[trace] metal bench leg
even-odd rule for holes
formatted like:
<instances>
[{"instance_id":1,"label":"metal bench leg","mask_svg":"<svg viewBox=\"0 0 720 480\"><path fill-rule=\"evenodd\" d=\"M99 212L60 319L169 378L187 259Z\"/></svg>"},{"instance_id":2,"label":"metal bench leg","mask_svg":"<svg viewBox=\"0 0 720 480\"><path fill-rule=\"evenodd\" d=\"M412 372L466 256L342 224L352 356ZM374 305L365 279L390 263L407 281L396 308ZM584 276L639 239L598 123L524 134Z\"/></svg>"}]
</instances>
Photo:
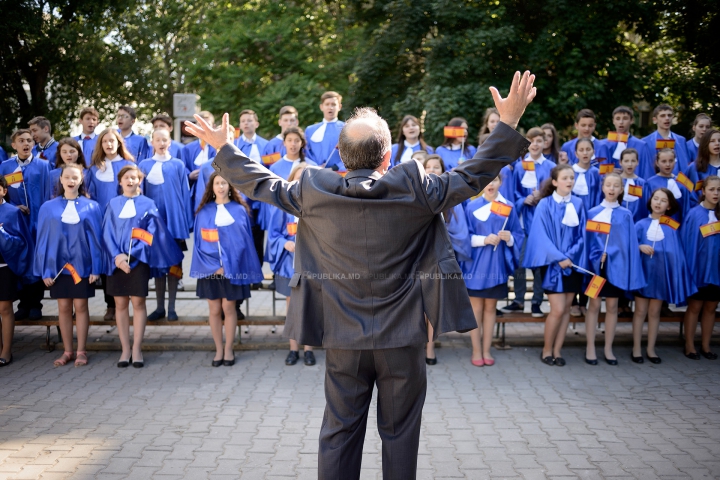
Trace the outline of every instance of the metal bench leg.
<instances>
[{"instance_id":1,"label":"metal bench leg","mask_svg":"<svg viewBox=\"0 0 720 480\"><path fill-rule=\"evenodd\" d=\"M500 325L499 321L497 324L496 322L496 327L495 338L499 338L500 334L501 323Z\"/></svg>"},{"instance_id":2,"label":"metal bench leg","mask_svg":"<svg viewBox=\"0 0 720 480\"><path fill-rule=\"evenodd\" d=\"M246 306L246 318L249 317L249 298L247 298L246 300L245 298ZM249 334L249 325L246 325L245 328L245 334Z\"/></svg>"}]
</instances>

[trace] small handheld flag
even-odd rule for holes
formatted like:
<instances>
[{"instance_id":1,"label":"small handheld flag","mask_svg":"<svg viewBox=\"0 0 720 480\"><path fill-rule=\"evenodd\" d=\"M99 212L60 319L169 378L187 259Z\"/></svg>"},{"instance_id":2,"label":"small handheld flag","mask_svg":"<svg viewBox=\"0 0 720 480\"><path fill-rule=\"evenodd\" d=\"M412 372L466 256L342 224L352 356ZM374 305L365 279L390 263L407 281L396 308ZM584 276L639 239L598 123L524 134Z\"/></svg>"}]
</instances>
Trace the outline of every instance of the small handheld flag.
<instances>
[{"instance_id":1,"label":"small handheld flag","mask_svg":"<svg viewBox=\"0 0 720 480\"><path fill-rule=\"evenodd\" d=\"M234 128L234 138L237 139L240 137L240 132L241 132L240 128L236 128L238 127Z\"/></svg>"},{"instance_id":2,"label":"small handheld flag","mask_svg":"<svg viewBox=\"0 0 720 480\"><path fill-rule=\"evenodd\" d=\"M337 171L337 172L340 176L344 177L346 176L348 172L346 171Z\"/></svg>"},{"instance_id":3,"label":"small handheld flag","mask_svg":"<svg viewBox=\"0 0 720 480\"><path fill-rule=\"evenodd\" d=\"M659 220L659 224L666 225L673 229L673 230L677 230L679 228L680 224L680 223L668 216L662 215Z\"/></svg>"},{"instance_id":4,"label":"small handheld flag","mask_svg":"<svg viewBox=\"0 0 720 480\"><path fill-rule=\"evenodd\" d=\"M491 212L503 217L509 217L512 210L512 206L496 201L491 202Z\"/></svg>"},{"instance_id":5,"label":"small handheld flag","mask_svg":"<svg viewBox=\"0 0 720 480\"><path fill-rule=\"evenodd\" d=\"M183 279L182 278L183 274L182 267L178 265L176 265L169 268L169 274L177 278Z\"/></svg>"},{"instance_id":6,"label":"small handheld flag","mask_svg":"<svg viewBox=\"0 0 720 480\"><path fill-rule=\"evenodd\" d=\"M704 238L720 233L720 221L716 221L718 222L709 223L701 226L700 229L701 233Z\"/></svg>"},{"instance_id":7,"label":"small handheld flag","mask_svg":"<svg viewBox=\"0 0 720 480\"><path fill-rule=\"evenodd\" d=\"M289 222L286 224L287 232L288 230L288 235L293 236L297 235L297 222Z\"/></svg>"},{"instance_id":8,"label":"small handheld flag","mask_svg":"<svg viewBox=\"0 0 720 480\"><path fill-rule=\"evenodd\" d=\"M701 179L696 182L695 185L695 191L699 191L702 190L703 184L703 180Z\"/></svg>"},{"instance_id":9,"label":"small handheld flag","mask_svg":"<svg viewBox=\"0 0 720 480\"><path fill-rule=\"evenodd\" d=\"M261 157L263 164L267 166L273 164L281 159L281 155L279 152L275 152L275 153L264 155Z\"/></svg>"},{"instance_id":10,"label":"small handheld flag","mask_svg":"<svg viewBox=\"0 0 720 480\"><path fill-rule=\"evenodd\" d=\"M607 136L607 140L615 142L619 142L626 143L628 142L629 136L627 133L621 133L609 131Z\"/></svg>"},{"instance_id":11,"label":"small handheld flag","mask_svg":"<svg viewBox=\"0 0 720 480\"><path fill-rule=\"evenodd\" d=\"M149 246L152 246L154 236L150 233L143 229L139 228L132 228L131 238L139 240L145 243Z\"/></svg>"},{"instance_id":12,"label":"small handheld flag","mask_svg":"<svg viewBox=\"0 0 720 480\"><path fill-rule=\"evenodd\" d=\"M603 163L599 165L599 173L602 175L612 172L616 169L614 163Z\"/></svg>"},{"instance_id":13,"label":"small handheld flag","mask_svg":"<svg viewBox=\"0 0 720 480\"><path fill-rule=\"evenodd\" d=\"M628 194L636 197L641 198L643 194L643 187L638 185L629 185L628 188Z\"/></svg>"},{"instance_id":14,"label":"small handheld flag","mask_svg":"<svg viewBox=\"0 0 720 480\"><path fill-rule=\"evenodd\" d=\"M53 280L54 282L59 277L63 270L68 270L73 280L74 284L79 284L82 280L82 279L74 267L68 262L63 266Z\"/></svg>"},{"instance_id":15,"label":"small handheld flag","mask_svg":"<svg viewBox=\"0 0 720 480\"><path fill-rule=\"evenodd\" d=\"M532 161L527 161L523 160L522 163L523 170L528 171L535 171L535 163Z\"/></svg>"},{"instance_id":16,"label":"small handheld flag","mask_svg":"<svg viewBox=\"0 0 720 480\"><path fill-rule=\"evenodd\" d=\"M23 182L23 175L22 171L18 171L4 176L6 181L7 181L8 185L12 185L17 184Z\"/></svg>"},{"instance_id":17,"label":"small handheld flag","mask_svg":"<svg viewBox=\"0 0 720 480\"><path fill-rule=\"evenodd\" d=\"M444 126L444 136L447 138L464 138L466 134L466 129L458 126Z\"/></svg>"},{"instance_id":18,"label":"small handheld flag","mask_svg":"<svg viewBox=\"0 0 720 480\"><path fill-rule=\"evenodd\" d=\"M202 228L201 231L201 236L202 240L213 243L218 242L219 242L219 234L217 229L208 229Z\"/></svg>"},{"instance_id":19,"label":"small handheld flag","mask_svg":"<svg viewBox=\"0 0 720 480\"><path fill-rule=\"evenodd\" d=\"M597 275L594 275L591 280L585 292L585 295L591 298L596 299L600 293L606 281L604 278Z\"/></svg>"},{"instance_id":20,"label":"small handheld flag","mask_svg":"<svg viewBox=\"0 0 720 480\"><path fill-rule=\"evenodd\" d=\"M673 149L674 149L675 145L675 140L673 139L660 139L656 140L656 149L658 150L666 148Z\"/></svg>"},{"instance_id":21,"label":"small handheld flag","mask_svg":"<svg viewBox=\"0 0 720 480\"><path fill-rule=\"evenodd\" d=\"M695 189L695 184L683 173L681 172L676 176L675 180L683 185L688 191L693 192Z\"/></svg>"},{"instance_id":22,"label":"small handheld flag","mask_svg":"<svg viewBox=\"0 0 720 480\"><path fill-rule=\"evenodd\" d=\"M588 220L586 224L586 231L598 233L609 234L611 229L611 223L600 222L591 220Z\"/></svg>"}]
</instances>

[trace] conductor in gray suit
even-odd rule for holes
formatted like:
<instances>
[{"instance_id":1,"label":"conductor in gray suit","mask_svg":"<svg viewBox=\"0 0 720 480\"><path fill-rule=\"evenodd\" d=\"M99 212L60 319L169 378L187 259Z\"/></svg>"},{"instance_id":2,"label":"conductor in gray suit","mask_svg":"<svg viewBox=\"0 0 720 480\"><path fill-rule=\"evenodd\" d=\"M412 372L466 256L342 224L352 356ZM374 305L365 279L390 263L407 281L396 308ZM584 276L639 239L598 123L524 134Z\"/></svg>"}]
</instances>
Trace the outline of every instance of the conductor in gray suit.
<instances>
[{"instance_id":1,"label":"conductor in gray suit","mask_svg":"<svg viewBox=\"0 0 720 480\"><path fill-rule=\"evenodd\" d=\"M299 218L295 256L295 273L290 281L292 296L285 327L286 335L304 345L322 346L326 349L325 410L319 441L319 479L359 479L368 412L375 383L378 389L378 428L382 443L383 478L388 479L415 479L421 418L426 392L424 348L427 338L425 315L434 327L435 335L478 328L441 213L482 191L489 182L499 175L501 168L523 155L529 142L514 130L527 105L535 98L534 75L517 73L505 100L494 87L490 90L502 120L472 159L441 175L427 174L419 163L411 160L388 171L392 137L386 122L371 109L359 108L347 122L339 138L339 153L349 171L344 178L330 169L307 167L298 181L287 182L244 155L233 143L233 131L225 114L220 128L213 128L197 115L197 124L186 124L191 133L215 147L218 152L212 167L246 196L275 206Z\"/></svg>"}]
</instances>

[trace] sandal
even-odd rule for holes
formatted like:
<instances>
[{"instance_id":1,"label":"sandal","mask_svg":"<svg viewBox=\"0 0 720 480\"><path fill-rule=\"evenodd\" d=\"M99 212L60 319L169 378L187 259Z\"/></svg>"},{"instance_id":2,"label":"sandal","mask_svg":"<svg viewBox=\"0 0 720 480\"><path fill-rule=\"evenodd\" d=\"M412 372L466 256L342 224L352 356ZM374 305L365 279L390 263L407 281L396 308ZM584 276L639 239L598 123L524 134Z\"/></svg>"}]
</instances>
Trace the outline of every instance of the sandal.
<instances>
[{"instance_id":1,"label":"sandal","mask_svg":"<svg viewBox=\"0 0 720 480\"><path fill-rule=\"evenodd\" d=\"M74 356L72 351L68 352L69 351L65 351L62 356L58 359L54 361L54 365L55 367L64 366L69 362L73 360Z\"/></svg>"},{"instance_id":2,"label":"sandal","mask_svg":"<svg viewBox=\"0 0 720 480\"><path fill-rule=\"evenodd\" d=\"M77 351L75 363L75 367L78 367L87 365L88 361L87 356L87 352L85 351Z\"/></svg>"}]
</instances>

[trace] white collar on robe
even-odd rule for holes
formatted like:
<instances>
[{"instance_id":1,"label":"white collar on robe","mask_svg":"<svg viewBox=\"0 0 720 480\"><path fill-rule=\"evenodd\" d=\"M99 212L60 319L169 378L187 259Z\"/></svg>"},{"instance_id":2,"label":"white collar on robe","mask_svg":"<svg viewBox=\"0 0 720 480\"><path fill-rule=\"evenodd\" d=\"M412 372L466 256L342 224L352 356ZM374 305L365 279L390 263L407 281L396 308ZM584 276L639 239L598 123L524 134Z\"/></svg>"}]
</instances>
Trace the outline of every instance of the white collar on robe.
<instances>
[{"instance_id":1,"label":"white collar on robe","mask_svg":"<svg viewBox=\"0 0 720 480\"><path fill-rule=\"evenodd\" d=\"M420 142L419 141L411 144L411 143L406 140L404 140L404 146L407 148L413 148L419 145Z\"/></svg>"},{"instance_id":2,"label":"white collar on robe","mask_svg":"<svg viewBox=\"0 0 720 480\"><path fill-rule=\"evenodd\" d=\"M299 162L299 159L295 160L292 160L287 157L287 155L286 155L282 157L281 160L293 163Z\"/></svg>"},{"instance_id":3,"label":"white collar on robe","mask_svg":"<svg viewBox=\"0 0 720 480\"><path fill-rule=\"evenodd\" d=\"M537 164L542 165L547 159L542 153L538 159L533 159L529 153L525 156L524 160L527 161L532 161Z\"/></svg>"},{"instance_id":4,"label":"white collar on robe","mask_svg":"<svg viewBox=\"0 0 720 480\"><path fill-rule=\"evenodd\" d=\"M605 223L611 223L612 212L615 208L619 207L619 203L617 201L613 202L609 202L604 199L600 204L603 208L592 220Z\"/></svg>"},{"instance_id":5,"label":"white collar on robe","mask_svg":"<svg viewBox=\"0 0 720 480\"><path fill-rule=\"evenodd\" d=\"M156 153L153 155L152 159L157 161L160 162L164 162L168 161L173 158L172 157L169 153L169 152L162 156L160 154Z\"/></svg>"},{"instance_id":6,"label":"white collar on robe","mask_svg":"<svg viewBox=\"0 0 720 480\"><path fill-rule=\"evenodd\" d=\"M283 134L282 133L278 134L275 138L276 138L282 141L283 139Z\"/></svg>"},{"instance_id":7,"label":"white collar on robe","mask_svg":"<svg viewBox=\"0 0 720 480\"><path fill-rule=\"evenodd\" d=\"M552 196L553 200L558 204L563 203L571 203L571 200L572 194L568 194L568 195L564 197L557 193L557 191L553 191Z\"/></svg>"},{"instance_id":8,"label":"white collar on robe","mask_svg":"<svg viewBox=\"0 0 720 480\"><path fill-rule=\"evenodd\" d=\"M231 214L229 213L224 204L216 204L217 208L215 218L215 222L216 226L221 227L230 225L234 223L235 221Z\"/></svg>"},{"instance_id":9,"label":"white collar on robe","mask_svg":"<svg viewBox=\"0 0 720 480\"><path fill-rule=\"evenodd\" d=\"M677 184L675 180L675 175L672 175L672 177L666 177L667 179L667 187L673 194L676 200L682 198L682 192Z\"/></svg>"},{"instance_id":10,"label":"white collar on robe","mask_svg":"<svg viewBox=\"0 0 720 480\"><path fill-rule=\"evenodd\" d=\"M447 148L452 151L459 150L461 150L462 144L450 144Z\"/></svg>"},{"instance_id":11,"label":"white collar on robe","mask_svg":"<svg viewBox=\"0 0 720 480\"><path fill-rule=\"evenodd\" d=\"M193 162L193 164L199 167L208 162L209 160L209 151L210 145L206 143L204 149L202 146L202 141L198 145L201 147L198 153Z\"/></svg>"},{"instance_id":12,"label":"white collar on robe","mask_svg":"<svg viewBox=\"0 0 720 480\"><path fill-rule=\"evenodd\" d=\"M325 124L331 123L335 123L339 121L339 118L336 117L335 119L331 120L326 120L323 118L322 122Z\"/></svg>"},{"instance_id":13,"label":"white collar on robe","mask_svg":"<svg viewBox=\"0 0 720 480\"><path fill-rule=\"evenodd\" d=\"M625 202L632 203L640 200L640 198L629 194L629 186L636 186L635 179L631 178L627 179L623 178L625 180L624 193L623 199Z\"/></svg>"},{"instance_id":14,"label":"white collar on robe","mask_svg":"<svg viewBox=\"0 0 720 480\"><path fill-rule=\"evenodd\" d=\"M257 134L255 132L252 137L248 139L243 133L242 138L242 140L246 143L254 144L256 142L257 138Z\"/></svg>"},{"instance_id":15,"label":"white collar on robe","mask_svg":"<svg viewBox=\"0 0 720 480\"><path fill-rule=\"evenodd\" d=\"M75 205L77 198L75 199L67 199L67 203L65 209L61 215L61 219L62 223L69 224L76 224L80 222L80 218Z\"/></svg>"},{"instance_id":16,"label":"white collar on robe","mask_svg":"<svg viewBox=\"0 0 720 480\"><path fill-rule=\"evenodd\" d=\"M34 158L31 152L31 155L25 160L20 160L19 156L16 157L16 161L17 161L19 167L25 167L29 165L33 159Z\"/></svg>"},{"instance_id":17,"label":"white collar on robe","mask_svg":"<svg viewBox=\"0 0 720 480\"><path fill-rule=\"evenodd\" d=\"M698 147L699 149L699 144L694 137L693 137L692 141L697 149Z\"/></svg>"},{"instance_id":18,"label":"white collar on robe","mask_svg":"<svg viewBox=\"0 0 720 480\"><path fill-rule=\"evenodd\" d=\"M651 220L650 224L646 232L646 238L650 241L656 242L657 241L662 241L665 237L658 219L654 219L650 216Z\"/></svg>"},{"instance_id":19,"label":"white collar on robe","mask_svg":"<svg viewBox=\"0 0 720 480\"><path fill-rule=\"evenodd\" d=\"M714 209L709 209L708 212L708 223L713 223L718 221L717 217L716 217Z\"/></svg>"},{"instance_id":20,"label":"white collar on robe","mask_svg":"<svg viewBox=\"0 0 720 480\"><path fill-rule=\"evenodd\" d=\"M96 178L100 181L107 183L112 182L116 180L114 170L111 163L119 161L124 159L118 155L112 159L105 157L105 165L103 169L98 168L95 174Z\"/></svg>"},{"instance_id":21,"label":"white collar on robe","mask_svg":"<svg viewBox=\"0 0 720 480\"><path fill-rule=\"evenodd\" d=\"M414 147L419 145L419 141L413 144L410 144L406 139L404 142L404 149L400 159L400 163L403 163L411 160L412 156L415 152L413 150Z\"/></svg>"},{"instance_id":22,"label":"white collar on robe","mask_svg":"<svg viewBox=\"0 0 720 480\"><path fill-rule=\"evenodd\" d=\"M586 173L589 169L585 169L579 166L579 163L572 165L572 170L578 174L574 185L573 186L572 192L580 196L585 196L589 194L589 189L586 177Z\"/></svg>"},{"instance_id":23,"label":"white collar on robe","mask_svg":"<svg viewBox=\"0 0 720 480\"><path fill-rule=\"evenodd\" d=\"M329 120L322 119L322 123L312 135L310 139L312 142L319 143L323 141L326 130L328 124L338 122L337 117L333 120Z\"/></svg>"},{"instance_id":24,"label":"white collar on robe","mask_svg":"<svg viewBox=\"0 0 720 480\"><path fill-rule=\"evenodd\" d=\"M473 216L475 217L480 221L487 221L490 215L492 206L492 201L488 201L485 199L487 203L473 212ZM510 203L498 192L497 196L494 201L500 202L510 206Z\"/></svg>"},{"instance_id":25,"label":"white collar on robe","mask_svg":"<svg viewBox=\"0 0 720 480\"><path fill-rule=\"evenodd\" d=\"M536 171L534 170L525 170L522 177L521 182L522 187L534 190L539 188ZM532 159L529 154L524 158L528 158L535 163L542 165L546 158L541 154L540 158L536 160Z\"/></svg>"},{"instance_id":26,"label":"white collar on robe","mask_svg":"<svg viewBox=\"0 0 720 480\"><path fill-rule=\"evenodd\" d=\"M134 201L134 199L129 197L119 214L118 218L124 219L127 218L134 218L137 214Z\"/></svg>"},{"instance_id":27,"label":"white collar on robe","mask_svg":"<svg viewBox=\"0 0 720 480\"><path fill-rule=\"evenodd\" d=\"M577 212L573 203L571 202L572 194L568 194L568 195L564 197L557 193L557 191L553 191L552 196L553 200L558 204L565 204L565 211L561 223L569 227L577 227L579 224L579 218Z\"/></svg>"}]
</instances>

